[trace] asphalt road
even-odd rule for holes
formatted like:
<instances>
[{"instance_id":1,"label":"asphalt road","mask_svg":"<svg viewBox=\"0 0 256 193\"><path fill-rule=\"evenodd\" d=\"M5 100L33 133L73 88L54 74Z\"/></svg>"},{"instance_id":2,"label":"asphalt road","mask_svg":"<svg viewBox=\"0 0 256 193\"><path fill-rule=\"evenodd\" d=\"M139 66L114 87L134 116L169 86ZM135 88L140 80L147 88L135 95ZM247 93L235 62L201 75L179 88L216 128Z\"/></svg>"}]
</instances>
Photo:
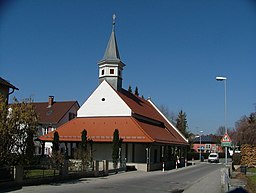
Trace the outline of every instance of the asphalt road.
<instances>
[{"instance_id":1,"label":"asphalt road","mask_svg":"<svg viewBox=\"0 0 256 193\"><path fill-rule=\"evenodd\" d=\"M150 172L143 172L137 171L133 172L121 173L104 177L94 178L85 178L78 180L71 181L63 183L59 183L46 185L34 186L28 186L14 192L18 193L25 192L33 192L40 193L51 192L68 193L72 192L81 193L119 193L121 192L126 193L130 192L135 193L167 193L177 193L185 191L189 192L192 190L197 189L197 185L204 180L204 187L206 192L208 193L207 188L207 184L213 183L213 180L217 181L219 180L216 172L220 170L224 166L221 164L210 164L205 162L197 165L191 166L184 168L164 172L160 171ZM202 189L200 193L204 193L204 190ZM221 187L216 187L218 190ZM216 177L212 176L213 173ZM208 177L211 175L212 177ZM219 191L212 191L217 192Z\"/></svg>"}]
</instances>

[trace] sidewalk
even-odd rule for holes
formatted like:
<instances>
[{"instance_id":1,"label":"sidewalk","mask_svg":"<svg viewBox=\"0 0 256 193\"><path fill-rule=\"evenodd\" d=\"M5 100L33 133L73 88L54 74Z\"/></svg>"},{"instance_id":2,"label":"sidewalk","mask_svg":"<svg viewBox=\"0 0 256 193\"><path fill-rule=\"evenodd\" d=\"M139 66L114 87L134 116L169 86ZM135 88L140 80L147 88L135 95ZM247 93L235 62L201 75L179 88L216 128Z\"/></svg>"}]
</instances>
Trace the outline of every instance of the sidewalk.
<instances>
[{"instance_id":1,"label":"sidewalk","mask_svg":"<svg viewBox=\"0 0 256 193\"><path fill-rule=\"evenodd\" d=\"M237 189L238 188L244 188L247 182L243 179L234 179L232 178L232 174L233 172L228 170L231 169L232 171L231 164L230 162L229 165L225 167L218 170L212 172L207 175L206 177L199 179L199 181L191 186L186 190L182 193L192 193L196 192L205 193L223 193L233 191ZM196 164L200 164L200 162L196 162ZM231 174L231 176L228 175Z\"/></svg>"},{"instance_id":2,"label":"sidewalk","mask_svg":"<svg viewBox=\"0 0 256 193\"><path fill-rule=\"evenodd\" d=\"M191 186L186 190L182 193L193 193L197 192L204 193L221 193L221 172L219 169L208 174L206 177L199 179L199 181Z\"/></svg>"}]
</instances>

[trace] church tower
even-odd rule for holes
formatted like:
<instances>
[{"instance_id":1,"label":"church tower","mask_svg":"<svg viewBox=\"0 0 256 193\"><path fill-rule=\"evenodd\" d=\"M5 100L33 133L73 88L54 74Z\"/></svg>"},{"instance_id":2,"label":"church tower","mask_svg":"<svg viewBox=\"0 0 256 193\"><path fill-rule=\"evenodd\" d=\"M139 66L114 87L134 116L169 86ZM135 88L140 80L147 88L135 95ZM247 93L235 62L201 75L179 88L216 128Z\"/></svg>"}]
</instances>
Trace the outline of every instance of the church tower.
<instances>
[{"instance_id":1,"label":"church tower","mask_svg":"<svg viewBox=\"0 0 256 193\"><path fill-rule=\"evenodd\" d=\"M98 62L99 72L99 84L104 80L105 80L115 89L119 91L122 89L122 74L123 68L125 65L121 60L119 53L119 52L115 35L115 20L116 16L114 14L113 17L112 30L111 34L105 53L102 60Z\"/></svg>"}]
</instances>

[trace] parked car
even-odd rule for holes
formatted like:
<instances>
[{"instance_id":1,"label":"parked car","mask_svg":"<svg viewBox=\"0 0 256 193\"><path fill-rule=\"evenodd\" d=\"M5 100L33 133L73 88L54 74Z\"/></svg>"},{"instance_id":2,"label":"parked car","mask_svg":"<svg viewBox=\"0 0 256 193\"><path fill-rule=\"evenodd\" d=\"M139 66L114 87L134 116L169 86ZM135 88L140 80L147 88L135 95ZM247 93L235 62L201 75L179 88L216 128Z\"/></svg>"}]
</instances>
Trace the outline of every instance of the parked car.
<instances>
[{"instance_id":1,"label":"parked car","mask_svg":"<svg viewBox=\"0 0 256 193\"><path fill-rule=\"evenodd\" d=\"M219 155L216 153L210 153L208 157L208 162L213 163L219 163Z\"/></svg>"}]
</instances>

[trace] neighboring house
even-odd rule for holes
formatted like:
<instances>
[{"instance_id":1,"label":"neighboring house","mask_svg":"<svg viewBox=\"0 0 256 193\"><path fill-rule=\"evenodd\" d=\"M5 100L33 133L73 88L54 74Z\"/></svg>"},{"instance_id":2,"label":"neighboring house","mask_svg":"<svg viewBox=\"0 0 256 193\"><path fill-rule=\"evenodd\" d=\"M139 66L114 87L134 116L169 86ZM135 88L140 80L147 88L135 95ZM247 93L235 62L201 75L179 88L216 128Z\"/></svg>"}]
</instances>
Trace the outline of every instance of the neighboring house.
<instances>
[{"instance_id":1,"label":"neighboring house","mask_svg":"<svg viewBox=\"0 0 256 193\"><path fill-rule=\"evenodd\" d=\"M218 152L223 152L222 149L221 145L218 143L216 139L217 139L216 136L212 135L202 135L200 138L200 136L195 138L193 141L193 148L196 152L200 152L200 148L202 153L208 153L215 152L220 153Z\"/></svg>"},{"instance_id":2,"label":"neighboring house","mask_svg":"<svg viewBox=\"0 0 256 193\"><path fill-rule=\"evenodd\" d=\"M80 107L77 101L66 101L58 102L54 101L54 97L53 96L49 96L48 102L34 102L33 104L35 108L35 110L39 117L39 126L37 134L38 137L49 133L53 131L58 127L71 120L75 118L77 114L77 111ZM45 143L43 147L40 142L36 142L36 149L35 153L38 154L43 154L41 153L47 154L47 155L51 154L51 149L52 143ZM42 149L44 149L43 153L42 150Z\"/></svg>"},{"instance_id":3,"label":"neighboring house","mask_svg":"<svg viewBox=\"0 0 256 193\"><path fill-rule=\"evenodd\" d=\"M133 165L139 170L143 170L148 171L162 168L163 161L168 169L175 168L175 164L181 162L181 165L184 166L187 155L188 140L172 124L160 111L150 99L146 100L129 92L122 88L122 72L125 64L121 61L115 35L114 23L113 28L103 59L98 63L99 71L99 84L95 91L93 92L77 112L77 118L76 118L57 128L60 140L65 146L65 150L68 155L74 157L74 151L81 140L81 132L86 129L88 138L92 143L93 158L96 160L112 160L112 143L114 130L118 128L120 138L122 139L122 143L120 151L120 159L125 159L128 165ZM41 142L52 142L54 132L52 132L40 137Z\"/></svg>"},{"instance_id":4,"label":"neighboring house","mask_svg":"<svg viewBox=\"0 0 256 193\"><path fill-rule=\"evenodd\" d=\"M16 90L20 90L13 85L4 79L0 77L0 93L7 101L8 104L9 96L9 95L13 93ZM11 91L9 90L12 89Z\"/></svg>"}]
</instances>

